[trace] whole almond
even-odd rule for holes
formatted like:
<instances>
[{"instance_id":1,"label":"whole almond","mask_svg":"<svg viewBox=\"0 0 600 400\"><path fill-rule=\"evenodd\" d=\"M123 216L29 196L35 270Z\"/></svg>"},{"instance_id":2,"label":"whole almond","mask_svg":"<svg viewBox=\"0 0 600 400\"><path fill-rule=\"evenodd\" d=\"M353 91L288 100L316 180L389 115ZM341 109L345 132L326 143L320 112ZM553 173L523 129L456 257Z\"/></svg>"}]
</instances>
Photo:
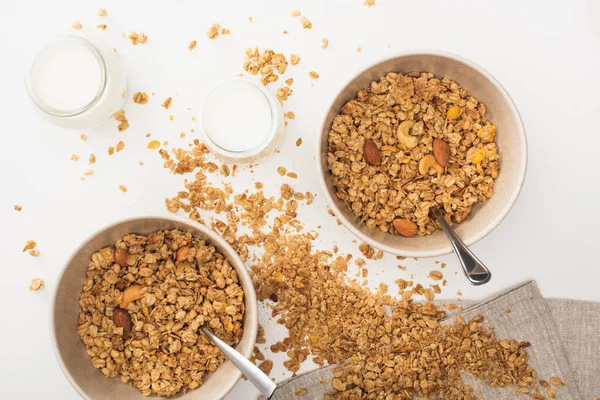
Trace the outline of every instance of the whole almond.
<instances>
[{"instance_id":1,"label":"whole almond","mask_svg":"<svg viewBox=\"0 0 600 400\"><path fill-rule=\"evenodd\" d=\"M186 259L187 259L188 256L190 251L190 246L183 246L177 250L176 257L176 261L182 261Z\"/></svg>"},{"instance_id":2,"label":"whole almond","mask_svg":"<svg viewBox=\"0 0 600 400\"><path fill-rule=\"evenodd\" d=\"M380 152L375 142L369 139L370 140L366 140L363 149L363 154L366 162L371 165L375 166L380 164L381 160Z\"/></svg>"},{"instance_id":3,"label":"whole almond","mask_svg":"<svg viewBox=\"0 0 600 400\"><path fill-rule=\"evenodd\" d=\"M410 238L414 237L418 231L418 225L413 222L406 219L397 218L393 220L393 225L397 232L401 235Z\"/></svg>"},{"instance_id":4,"label":"whole almond","mask_svg":"<svg viewBox=\"0 0 600 400\"><path fill-rule=\"evenodd\" d=\"M122 267L126 267L128 264L128 254L125 250L121 249L116 249L114 253L114 258L116 263L120 265Z\"/></svg>"},{"instance_id":5,"label":"whole almond","mask_svg":"<svg viewBox=\"0 0 600 400\"><path fill-rule=\"evenodd\" d=\"M131 336L131 328L132 326L130 317L127 311L121 308L115 308L113 315L113 321L117 327L123 328L123 338L128 340Z\"/></svg>"},{"instance_id":6,"label":"whole almond","mask_svg":"<svg viewBox=\"0 0 600 400\"><path fill-rule=\"evenodd\" d=\"M448 144L444 140L435 138L433 141L433 153L436 161L442 166L446 166L449 160L450 154L450 149Z\"/></svg>"},{"instance_id":7,"label":"whole almond","mask_svg":"<svg viewBox=\"0 0 600 400\"><path fill-rule=\"evenodd\" d=\"M126 288L123 293L123 297L119 306L122 308L126 308L128 304L129 304L134 301L139 299L142 297L141 290L141 286L139 285L133 285Z\"/></svg>"}]
</instances>

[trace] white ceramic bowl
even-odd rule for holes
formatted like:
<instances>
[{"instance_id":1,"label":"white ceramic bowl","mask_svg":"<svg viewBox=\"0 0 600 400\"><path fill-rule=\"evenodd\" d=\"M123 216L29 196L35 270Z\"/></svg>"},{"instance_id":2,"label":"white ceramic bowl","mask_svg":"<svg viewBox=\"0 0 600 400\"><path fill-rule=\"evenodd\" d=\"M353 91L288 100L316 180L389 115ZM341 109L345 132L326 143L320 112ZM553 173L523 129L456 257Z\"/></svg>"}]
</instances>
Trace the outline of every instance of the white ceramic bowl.
<instances>
[{"instance_id":1,"label":"white ceramic bowl","mask_svg":"<svg viewBox=\"0 0 600 400\"><path fill-rule=\"evenodd\" d=\"M374 247L393 254L410 257L432 257L450 253L452 249L443 232L439 230L428 236L410 238L389 234L367 227L337 196L330 177L330 172L327 165L328 137L333 120L345 103L355 97L358 90L369 86L372 81L377 80L389 72L400 72L405 73L417 71L433 72L438 78L447 77L457 82L473 96L483 102L487 108L486 117L498 127L496 139L500 156L500 171L494 187L494 195L487 201L474 206L469 218L461 224L455 224L454 229L467 245L471 245L487 235L506 217L517 199L525 178L527 161L527 144L524 126L514 103L504 88L486 71L466 59L447 53L429 51L404 53L371 66L349 81L333 101L324 119L317 146L316 161L320 172L319 176L325 196L336 215L353 234Z\"/></svg>"},{"instance_id":2,"label":"white ceramic bowl","mask_svg":"<svg viewBox=\"0 0 600 400\"><path fill-rule=\"evenodd\" d=\"M92 366L90 356L86 353L84 345L76 331L78 323L79 307L79 297L92 253L106 246L114 245L115 241L130 233L147 235L158 230L169 229L177 229L189 232L215 246L228 260L237 273L239 281L244 291L245 313L243 324L244 333L235 349L248 358L252 354L258 329L257 302L253 284L243 262L231 247L215 233L208 228L200 224L173 217L141 217L127 220L105 227L83 243L75 252L66 265L56 286L50 314L50 327L52 342L57 359L66 377L81 396L88 400L140 400L145 399L137 389L121 382L119 378L107 378L97 369ZM207 376L202 386L176 397L183 400L200 399L220 400L224 398L242 376L241 372L228 360L214 372Z\"/></svg>"}]
</instances>

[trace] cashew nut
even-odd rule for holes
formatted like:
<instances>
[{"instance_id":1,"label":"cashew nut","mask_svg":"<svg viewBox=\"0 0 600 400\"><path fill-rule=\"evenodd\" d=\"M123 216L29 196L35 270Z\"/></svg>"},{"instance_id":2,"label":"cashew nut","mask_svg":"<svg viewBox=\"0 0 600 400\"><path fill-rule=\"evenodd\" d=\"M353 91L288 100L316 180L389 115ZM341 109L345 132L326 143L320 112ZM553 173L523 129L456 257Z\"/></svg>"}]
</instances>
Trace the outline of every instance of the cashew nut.
<instances>
[{"instance_id":1,"label":"cashew nut","mask_svg":"<svg viewBox=\"0 0 600 400\"><path fill-rule=\"evenodd\" d=\"M397 129L397 137L400 142L408 148L406 149L411 149L415 148L418 144L419 140L418 138L409 134L409 130L413 127L415 121L411 120L407 120L402 122Z\"/></svg>"},{"instance_id":2,"label":"cashew nut","mask_svg":"<svg viewBox=\"0 0 600 400\"><path fill-rule=\"evenodd\" d=\"M435 169L436 173L439 175L443 173L444 169L435 159L434 155L428 154L421 159L419 163L419 171L421 175L427 175L431 168Z\"/></svg>"},{"instance_id":3,"label":"cashew nut","mask_svg":"<svg viewBox=\"0 0 600 400\"><path fill-rule=\"evenodd\" d=\"M141 298L142 297L141 290L142 289L140 285L133 285L128 287L124 290L123 295L121 302L119 306L122 308L126 308L128 304L132 302Z\"/></svg>"}]
</instances>

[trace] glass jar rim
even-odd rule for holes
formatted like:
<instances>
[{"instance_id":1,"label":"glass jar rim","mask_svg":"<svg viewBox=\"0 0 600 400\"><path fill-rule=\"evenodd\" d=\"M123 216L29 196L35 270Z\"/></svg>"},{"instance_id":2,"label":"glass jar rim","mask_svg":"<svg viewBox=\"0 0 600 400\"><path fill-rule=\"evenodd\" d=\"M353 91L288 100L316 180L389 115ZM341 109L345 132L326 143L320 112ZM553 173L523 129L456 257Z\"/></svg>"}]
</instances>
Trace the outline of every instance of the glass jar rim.
<instances>
[{"instance_id":1,"label":"glass jar rim","mask_svg":"<svg viewBox=\"0 0 600 400\"><path fill-rule=\"evenodd\" d=\"M65 34L53 38L43 43L37 51L33 59L29 64L26 73L26 82L28 94L36 106L43 112L49 115L57 117L73 117L81 114L93 108L104 92L106 87L107 75L105 61L101 54L93 43L89 40L81 36L69 34ZM79 108L71 110L63 110L52 107L45 103L36 92L32 83L32 74L35 64L39 57L46 48L60 42L74 42L84 47L92 53L98 63L100 71L100 83L96 95L85 105Z\"/></svg>"}]
</instances>

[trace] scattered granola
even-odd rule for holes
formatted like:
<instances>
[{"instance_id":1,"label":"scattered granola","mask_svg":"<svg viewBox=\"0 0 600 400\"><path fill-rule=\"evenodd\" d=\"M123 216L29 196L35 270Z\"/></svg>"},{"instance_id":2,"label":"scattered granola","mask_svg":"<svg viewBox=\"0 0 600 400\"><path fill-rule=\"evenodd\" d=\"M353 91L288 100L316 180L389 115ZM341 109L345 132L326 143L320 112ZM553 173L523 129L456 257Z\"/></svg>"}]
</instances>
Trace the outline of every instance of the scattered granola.
<instances>
[{"instance_id":1,"label":"scattered granola","mask_svg":"<svg viewBox=\"0 0 600 400\"><path fill-rule=\"evenodd\" d=\"M139 104L147 104L148 102L148 95L144 92L139 92L139 91L134 94L133 99L134 103Z\"/></svg>"},{"instance_id":2,"label":"scattered granola","mask_svg":"<svg viewBox=\"0 0 600 400\"><path fill-rule=\"evenodd\" d=\"M77 161L79 160L79 156L76 154L74 153L72 154L70 159L73 161Z\"/></svg>"},{"instance_id":3,"label":"scattered granola","mask_svg":"<svg viewBox=\"0 0 600 400\"><path fill-rule=\"evenodd\" d=\"M161 144L160 141L156 140L152 140L152 141L148 143L147 148L153 150L159 148Z\"/></svg>"},{"instance_id":4,"label":"scattered granola","mask_svg":"<svg viewBox=\"0 0 600 400\"><path fill-rule=\"evenodd\" d=\"M100 16L105 16L107 15L107 11L105 9L101 8L98 11L97 15Z\"/></svg>"},{"instance_id":5,"label":"scattered granola","mask_svg":"<svg viewBox=\"0 0 600 400\"><path fill-rule=\"evenodd\" d=\"M109 156L113 155L115 151L115 147L113 146L109 146L108 150L108 154Z\"/></svg>"},{"instance_id":6,"label":"scattered granola","mask_svg":"<svg viewBox=\"0 0 600 400\"><path fill-rule=\"evenodd\" d=\"M278 89L276 93L276 97L281 104L293 93L292 89L286 86Z\"/></svg>"},{"instance_id":7,"label":"scattered granola","mask_svg":"<svg viewBox=\"0 0 600 400\"><path fill-rule=\"evenodd\" d=\"M222 27L218 24L214 24L208 29L207 33L207 37L210 39L216 39L219 35L219 29Z\"/></svg>"},{"instance_id":8,"label":"scattered granola","mask_svg":"<svg viewBox=\"0 0 600 400\"><path fill-rule=\"evenodd\" d=\"M284 82L289 86L291 86L293 84L294 80L293 78L289 78Z\"/></svg>"},{"instance_id":9,"label":"scattered granola","mask_svg":"<svg viewBox=\"0 0 600 400\"><path fill-rule=\"evenodd\" d=\"M312 79L317 79L319 78L319 74L314 71L310 71L309 73L309 77Z\"/></svg>"},{"instance_id":10,"label":"scattered granola","mask_svg":"<svg viewBox=\"0 0 600 400\"><path fill-rule=\"evenodd\" d=\"M23 252L27 252L25 251L33 249L35 248L37 244L36 242L32 240L28 240L25 245L22 251Z\"/></svg>"},{"instance_id":11,"label":"scattered granola","mask_svg":"<svg viewBox=\"0 0 600 400\"><path fill-rule=\"evenodd\" d=\"M300 61L300 56L299 56L296 54L291 54L290 57L290 62L292 66L293 66L297 65Z\"/></svg>"},{"instance_id":12,"label":"scattered granola","mask_svg":"<svg viewBox=\"0 0 600 400\"><path fill-rule=\"evenodd\" d=\"M306 17L302 17L301 22L303 28L306 29L310 29L312 28L312 24Z\"/></svg>"},{"instance_id":13,"label":"scattered granola","mask_svg":"<svg viewBox=\"0 0 600 400\"><path fill-rule=\"evenodd\" d=\"M30 291L36 291L41 289L44 285L44 280L39 278L33 278L31 281L29 288Z\"/></svg>"},{"instance_id":14,"label":"scattered granola","mask_svg":"<svg viewBox=\"0 0 600 400\"><path fill-rule=\"evenodd\" d=\"M196 48L197 42L196 40L192 40L188 45L188 50L190 50L190 51Z\"/></svg>"},{"instance_id":15,"label":"scattered granola","mask_svg":"<svg viewBox=\"0 0 600 400\"><path fill-rule=\"evenodd\" d=\"M89 164L94 164L96 162L96 158L94 154L90 154L89 159Z\"/></svg>"},{"instance_id":16,"label":"scattered granola","mask_svg":"<svg viewBox=\"0 0 600 400\"><path fill-rule=\"evenodd\" d=\"M284 117L288 119L295 119L295 113L293 111L289 111L289 112L284 113Z\"/></svg>"},{"instance_id":17,"label":"scattered granola","mask_svg":"<svg viewBox=\"0 0 600 400\"><path fill-rule=\"evenodd\" d=\"M19 212L22 210L22 206L20 205L14 205L14 210L15 210Z\"/></svg>"},{"instance_id":18,"label":"scattered granola","mask_svg":"<svg viewBox=\"0 0 600 400\"><path fill-rule=\"evenodd\" d=\"M39 250L35 249L33 249L29 251L29 253L30 255L35 257L39 256L40 253Z\"/></svg>"},{"instance_id":19,"label":"scattered granola","mask_svg":"<svg viewBox=\"0 0 600 400\"><path fill-rule=\"evenodd\" d=\"M129 124L127 118L126 118L124 110L119 110L114 114L114 118L118 121L120 122L118 126L118 131L121 132L129 128Z\"/></svg>"},{"instance_id":20,"label":"scattered granola","mask_svg":"<svg viewBox=\"0 0 600 400\"><path fill-rule=\"evenodd\" d=\"M408 231L412 234L428 235L438 228L437 222L429 217L429 208L440 207L458 224L468 217L474 204L487 200L493 193L494 180L498 175L498 153L494 139L496 128L485 117L486 107L449 78L437 79L433 74L416 72L407 74L390 73L358 92L356 98L346 103L334 120L329 136L328 164L338 197L370 227L386 232L404 234L399 228L413 224ZM381 161L376 164L369 164L368 156Z\"/></svg>"},{"instance_id":21,"label":"scattered granola","mask_svg":"<svg viewBox=\"0 0 600 400\"><path fill-rule=\"evenodd\" d=\"M329 43L328 39L324 38L322 39L322 43L321 47L322 49L326 49L328 47Z\"/></svg>"},{"instance_id":22,"label":"scattered granola","mask_svg":"<svg viewBox=\"0 0 600 400\"><path fill-rule=\"evenodd\" d=\"M83 141L87 141L87 136L85 134L81 134L80 137L81 140Z\"/></svg>"},{"instance_id":23,"label":"scattered granola","mask_svg":"<svg viewBox=\"0 0 600 400\"><path fill-rule=\"evenodd\" d=\"M138 33L132 31L129 35L129 39L133 45L144 44L145 44L147 40L147 36L142 32Z\"/></svg>"},{"instance_id":24,"label":"scattered granola","mask_svg":"<svg viewBox=\"0 0 600 400\"><path fill-rule=\"evenodd\" d=\"M123 192L123 193L127 192L127 188L126 186L121 184L121 185L118 186L119 190Z\"/></svg>"},{"instance_id":25,"label":"scattered granola","mask_svg":"<svg viewBox=\"0 0 600 400\"><path fill-rule=\"evenodd\" d=\"M119 152L125 148L125 143L123 141L119 141L116 146L116 152Z\"/></svg>"},{"instance_id":26,"label":"scattered granola","mask_svg":"<svg viewBox=\"0 0 600 400\"><path fill-rule=\"evenodd\" d=\"M120 376L121 381L139 389L144 397L152 394L168 397L196 388L202 384L206 374L216 370L225 360L223 354L198 329L204 325L209 325L216 335L230 345L235 345L243 334L242 323L245 310L243 301L244 295L236 274L223 255L212 246L186 232L174 230L156 232L148 236L130 234L115 243L115 247L106 247L93 254L79 299L80 311L77 332L82 340L94 366L108 377Z\"/></svg>"},{"instance_id":27,"label":"scattered granola","mask_svg":"<svg viewBox=\"0 0 600 400\"><path fill-rule=\"evenodd\" d=\"M370 7L375 5L376 1L377 0L365 0L363 3L364 6Z\"/></svg>"},{"instance_id":28,"label":"scattered granola","mask_svg":"<svg viewBox=\"0 0 600 400\"><path fill-rule=\"evenodd\" d=\"M74 21L72 24L72 28L78 30L82 29L82 25L80 21Z\"/></svg>"},{"instance_id":29,"label":"scattered granola","mask_svg":"<svg viewBox=\"0 0 600 400\"><path fill-rule=\"evenodd\" d=\"M94 174L94 170L93 169L89 169L85 171L84 170L84 175L86 176L90 176Z\"/></svg>"},{"instance_id":30,"label":"scattered granola","mask_svg":"<svg viewBox=\"0 0 600 400\"><path fill-rule=\"evenodd\" d=\"M298 138L296 141L296 147L298 147L302 145L302 138Z\"/></svg>"},{"instance_id":31,"label":"scattered granola","mask_svg":"<svg viewBox=\"0 0 600 400\"><path fill-rule=\"evenodd\" d=\"M300 16L301 14L300 10L293 10L291 13L292 16L295 17Z\"/></svg>"},{"instance_id":32,"label":"scattered granola","mask_svg":"<svg viewBox=\"0 0 600 400\"><path fill-rule=\"evenodd\" d=\"M106 30L107 26L106 24L97 24L96 27L103 30Z\"/></svg>"},{"instance_id":33,"label":"scattered granola","mask_svg":"<svg viewBox=\"0 0 600 400\"><path fill-rule=\"evenodd\" d=\"M229 35L230 33L230 29L226 28L222 28L221 30L221 34L224 35Z\"/></svg>"},{"instance_id":34,"label":"scattered granola","mask_svg":"<svg viewBox=\"0 0 600 400\"><path fill-rule=\"evenodd\" d=\"M172 103L173 99L172 97L167 97L169 98L165 99L162 105L163 108L168 109L169 109Z\"/></svg>"}]
</instances>

